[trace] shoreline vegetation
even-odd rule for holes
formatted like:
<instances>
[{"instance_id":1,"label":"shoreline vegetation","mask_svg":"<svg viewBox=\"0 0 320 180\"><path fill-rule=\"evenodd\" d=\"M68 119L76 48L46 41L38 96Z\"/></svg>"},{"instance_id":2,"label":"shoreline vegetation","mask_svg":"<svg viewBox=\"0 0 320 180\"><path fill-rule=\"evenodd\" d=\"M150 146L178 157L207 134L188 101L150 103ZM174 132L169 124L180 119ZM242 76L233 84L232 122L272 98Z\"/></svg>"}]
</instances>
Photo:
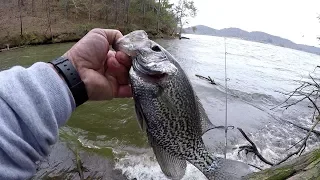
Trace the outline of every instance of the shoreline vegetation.
<instances>
[{"instance_id":1,"label":"shoreline vegetation","mask_svg":"<svg viewBox=\"0 0 320 180\"><path fill-rule=\"evenodd\" d=\"M175 38L178 27L178 19L174 8L174 4L170 4L168 0L161 0L157 1L153 0L85 0L20 0L13 1L7 0L0 0L0 25L0 52L28 45L37 45L58 43L71 42L75 42L82 38L86 33L95 28L113 29L117 29L126 34L134 30L141 29L145 30L151 38Z\"/></svg>"},{"instance_id":2,"label":"shoreline vegetation","mask_svg":"<svg viewBox=\"0 0 320 180\"><path fill-rule=\"evenodd\" d=\"M79 41L82 37L86 35L86 33L90 31L91 29L85 33L79 34L75 32L67 33L62 33L54 35L51 37L46 36L45 34L40 34L36 33L24 34L22 37L19 35L15 37L12 37L12 39L7 40L5 44L1 44L0 48L0 52L3 52L16 49L21 48L28 46L43 45L61 43L75 42ZM163 34L155 34L155 35L148 33L149 38L151 39L155 39L160 38L169 39L178 38L178 36ZM123 31L119 30L124 34L131 32L132 31ZM120 29L118 28L110 28L113 29ZM105 29L111 29L106 27ZM1 40L0 38L0 42L4 42Z\"/></svg>"}]
</instances>

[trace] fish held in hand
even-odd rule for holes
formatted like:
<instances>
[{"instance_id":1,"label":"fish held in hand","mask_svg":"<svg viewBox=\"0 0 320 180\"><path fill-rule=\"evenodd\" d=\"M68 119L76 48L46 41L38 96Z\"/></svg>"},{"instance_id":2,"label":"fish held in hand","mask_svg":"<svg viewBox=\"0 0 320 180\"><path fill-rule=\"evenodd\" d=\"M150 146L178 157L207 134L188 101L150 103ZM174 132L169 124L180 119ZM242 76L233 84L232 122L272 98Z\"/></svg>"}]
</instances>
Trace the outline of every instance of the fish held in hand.
<instances>
[{"instance_id":1,"label":"fish held in hand","mask_svg":"<svg viewBox=\"0 0 320 180\"><path fill-rule=\"evenodd\" d=\"M130 33L117 41L115 49L122 51L131 56L133 65L129 73L137 117L140 126L146 133L150 144L163 173L170 179L180 179L184 176L187 164L187 161L192 164L197 168L209 179L221 180L224 179L241 179L241 177L251 172L249 166L241 162L215 157L212 153L208 152L202 139L202 135L207 131L215 127L209 120L199 99L196 95L190 82L186 74L172 55L158 44L148 38L147 33L141 29Z\"/></svg>"}]
</instances>

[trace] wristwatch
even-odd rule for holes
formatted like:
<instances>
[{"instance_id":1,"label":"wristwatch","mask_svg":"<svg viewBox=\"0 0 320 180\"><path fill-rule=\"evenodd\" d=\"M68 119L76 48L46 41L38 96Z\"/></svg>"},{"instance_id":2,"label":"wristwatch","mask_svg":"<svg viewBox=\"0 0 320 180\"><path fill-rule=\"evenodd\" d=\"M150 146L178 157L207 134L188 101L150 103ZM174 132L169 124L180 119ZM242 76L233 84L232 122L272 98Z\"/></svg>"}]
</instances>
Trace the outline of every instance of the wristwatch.
<instances>
[{"instance_id":1,"label":"wristwatch","mask_svg":"<svg viewBox=\"0 0 320 180\"><path fill-rule=\"evenodd\" d=\"M79 106L88 100L88 96L85 85L81 79L77 71L68 58L64 57L60 57L58 58L53 60L49 62L49 63L53 65L58 72L60 74L61 74L68 86L74 98L77 107Z\"/></svg>"}]
</instances>

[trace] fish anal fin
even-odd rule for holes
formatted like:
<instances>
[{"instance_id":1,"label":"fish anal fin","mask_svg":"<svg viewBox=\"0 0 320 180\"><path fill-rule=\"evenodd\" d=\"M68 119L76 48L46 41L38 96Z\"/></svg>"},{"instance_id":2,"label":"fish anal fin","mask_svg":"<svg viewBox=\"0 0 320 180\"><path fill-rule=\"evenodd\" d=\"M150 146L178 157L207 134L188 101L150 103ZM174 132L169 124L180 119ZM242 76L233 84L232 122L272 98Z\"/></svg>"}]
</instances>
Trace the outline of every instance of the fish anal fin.
<instances>
[{"instance_id":1,"label":"fish anal fin","mask_svg":"<svg viewBox=\"0 0 320 180\"><path fill-rule=\"evenodd\" d=\"M163 173L169 178L173 180L180 180L185 174L187 163L186 165L186 160L182 160L175 157L171 155L164 150L162 148L155 145L151 145L153 149L154 153L159 164Z\"/></svg>"},{"instance_id":2,"label":"fish anal fin","mask_svg":"<svg viewBox=\"0 0 320 180\"><path fill-rule=\"evenodd\" d=\"M200 163L204 163L203 162L195 161L188 161L200 170L208 179L209 180L240 180L245 176L253 172L252 171L250 167L250 166L243 162L238 161L234 160L226 159L218 157L214 157L212 162L210 163L212 164L208 164L205 166L200 166L199 162Z\"/></svg>"}]
</instances>

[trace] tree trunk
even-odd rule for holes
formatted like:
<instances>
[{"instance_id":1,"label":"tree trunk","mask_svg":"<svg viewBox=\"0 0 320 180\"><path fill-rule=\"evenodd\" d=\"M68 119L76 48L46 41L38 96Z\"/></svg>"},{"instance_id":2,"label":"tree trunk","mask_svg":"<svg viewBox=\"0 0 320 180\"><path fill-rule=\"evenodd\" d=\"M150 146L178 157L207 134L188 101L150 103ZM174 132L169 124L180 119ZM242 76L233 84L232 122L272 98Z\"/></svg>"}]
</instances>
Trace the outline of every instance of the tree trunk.
<instances>
[{"instance_id":1,"label":"tree trunk","mask_svg":"<svg viewBox=\"0 0 320 180\"><path fill-rule=\"evenodd\" d=\"M105 0L104 9L104 16L105 24L108 24L108 7L109 5L108 0Z\"/></svg>"},{"instance_id":2,"label":"tree trunk","mask_svg":"<svg viewBox=\"0 0 320 180\"><path fill-rule=\"evenodd\" d=\"M118 14L119 9L118 4L120 4L116 1L118 0L114 0L115 10L115 24L117 27L118 23L118 16L119 12Z\"/></svg>"},{"instance_id":3,"label":"tree trunk","mask_svg":"<svg viewBox=\"0 0 320 180\"><path fill-rule=\"evenodd\" d=\"M67 19L69 19L69 0L66 0L65 5L66 20Z\"/></svg>"},{"instance_id":4,"label":"tree trunk","mask_svg":"<svg viewBox=\"0 0 320 180\"><path fill-rule=\"evenodd\" d=\"M157 15L157 32L159 35L160 27L160 19L161 5L161 0L159 0L158 4L159 2L158 6Z\"/></svg>"},{"instance_id":5,"label":"tree trunk","mask_svg":"<svg viewBox=\"0 0 320 180\"><path fill-rule=\"evenodd\" d=\"M51 9L50 11L51 3L50 5L51 0L47 0L46 7L47 13L48 27L49 32L51 37L52 42L53 41L53 37L51 25Z\"/></svg>"},{"instance_id":6,"label":"tree trunk","mask_svg":"<svg viewBox=\"0 0 320 180\"><path fill-rule=\"evenodd\" d=\"M88 14L89 22L91 22L92 16L92 12L93 0L90 0L88 8Z\"/></svg>"},{"instance_id":7,"label":"tree trunk","mask_svg":"<svg viewBox=\"0 0 320 180\"><path fill-rule=\"evenodd\" d=\"M297 179L318 179L320 176L320 149L315 149L317 150L312 151L294 159L290 161L281 164L262 171L255 173L250 174L244 177L243 179L250 180L260 180L264 179L268 180L279 179L289 179L293 180Z\"/></svg>"},{"instance_id":8,"label":"tree trunk","mask_svg":"<svg viewBox=\"0 0 320 180\"><path fill-rule=\"evenodd\" d=\"M34 0L32 0L31 5L31 10L33 16L34 14Z\"/></svg>"},{"instance_id":9,"label":"tree trunk","mask_svg":"<svg viewBox=\"0 0 320 180\"><path fill-rule=\"evenodd\" d=\"M130 0L126 0L125 3L126 1L126 24L129 24L129 16L130 4Z\"/></svg>"},{"instance_id":10,"label":"tree trunk","mask_svg":"<svg viewBox=\"0 0 320 180\"><path fill-rule=\"evenodd\" d=\"M145 0L143 0L143 26L145 26L145 22L146 10L146 4Z\"/></svg>"},{"instance_id":11,"label":"tree trunk","mask_svg":"<svg viewBox=\"0 0 320 180\"><path fill-rule=\"evenodd\" d=\"M18 0L19 15L20 23L20 35L22 38L23 34L23 30L22 15L22 0Z\"/></svg>"}]
</instances>

